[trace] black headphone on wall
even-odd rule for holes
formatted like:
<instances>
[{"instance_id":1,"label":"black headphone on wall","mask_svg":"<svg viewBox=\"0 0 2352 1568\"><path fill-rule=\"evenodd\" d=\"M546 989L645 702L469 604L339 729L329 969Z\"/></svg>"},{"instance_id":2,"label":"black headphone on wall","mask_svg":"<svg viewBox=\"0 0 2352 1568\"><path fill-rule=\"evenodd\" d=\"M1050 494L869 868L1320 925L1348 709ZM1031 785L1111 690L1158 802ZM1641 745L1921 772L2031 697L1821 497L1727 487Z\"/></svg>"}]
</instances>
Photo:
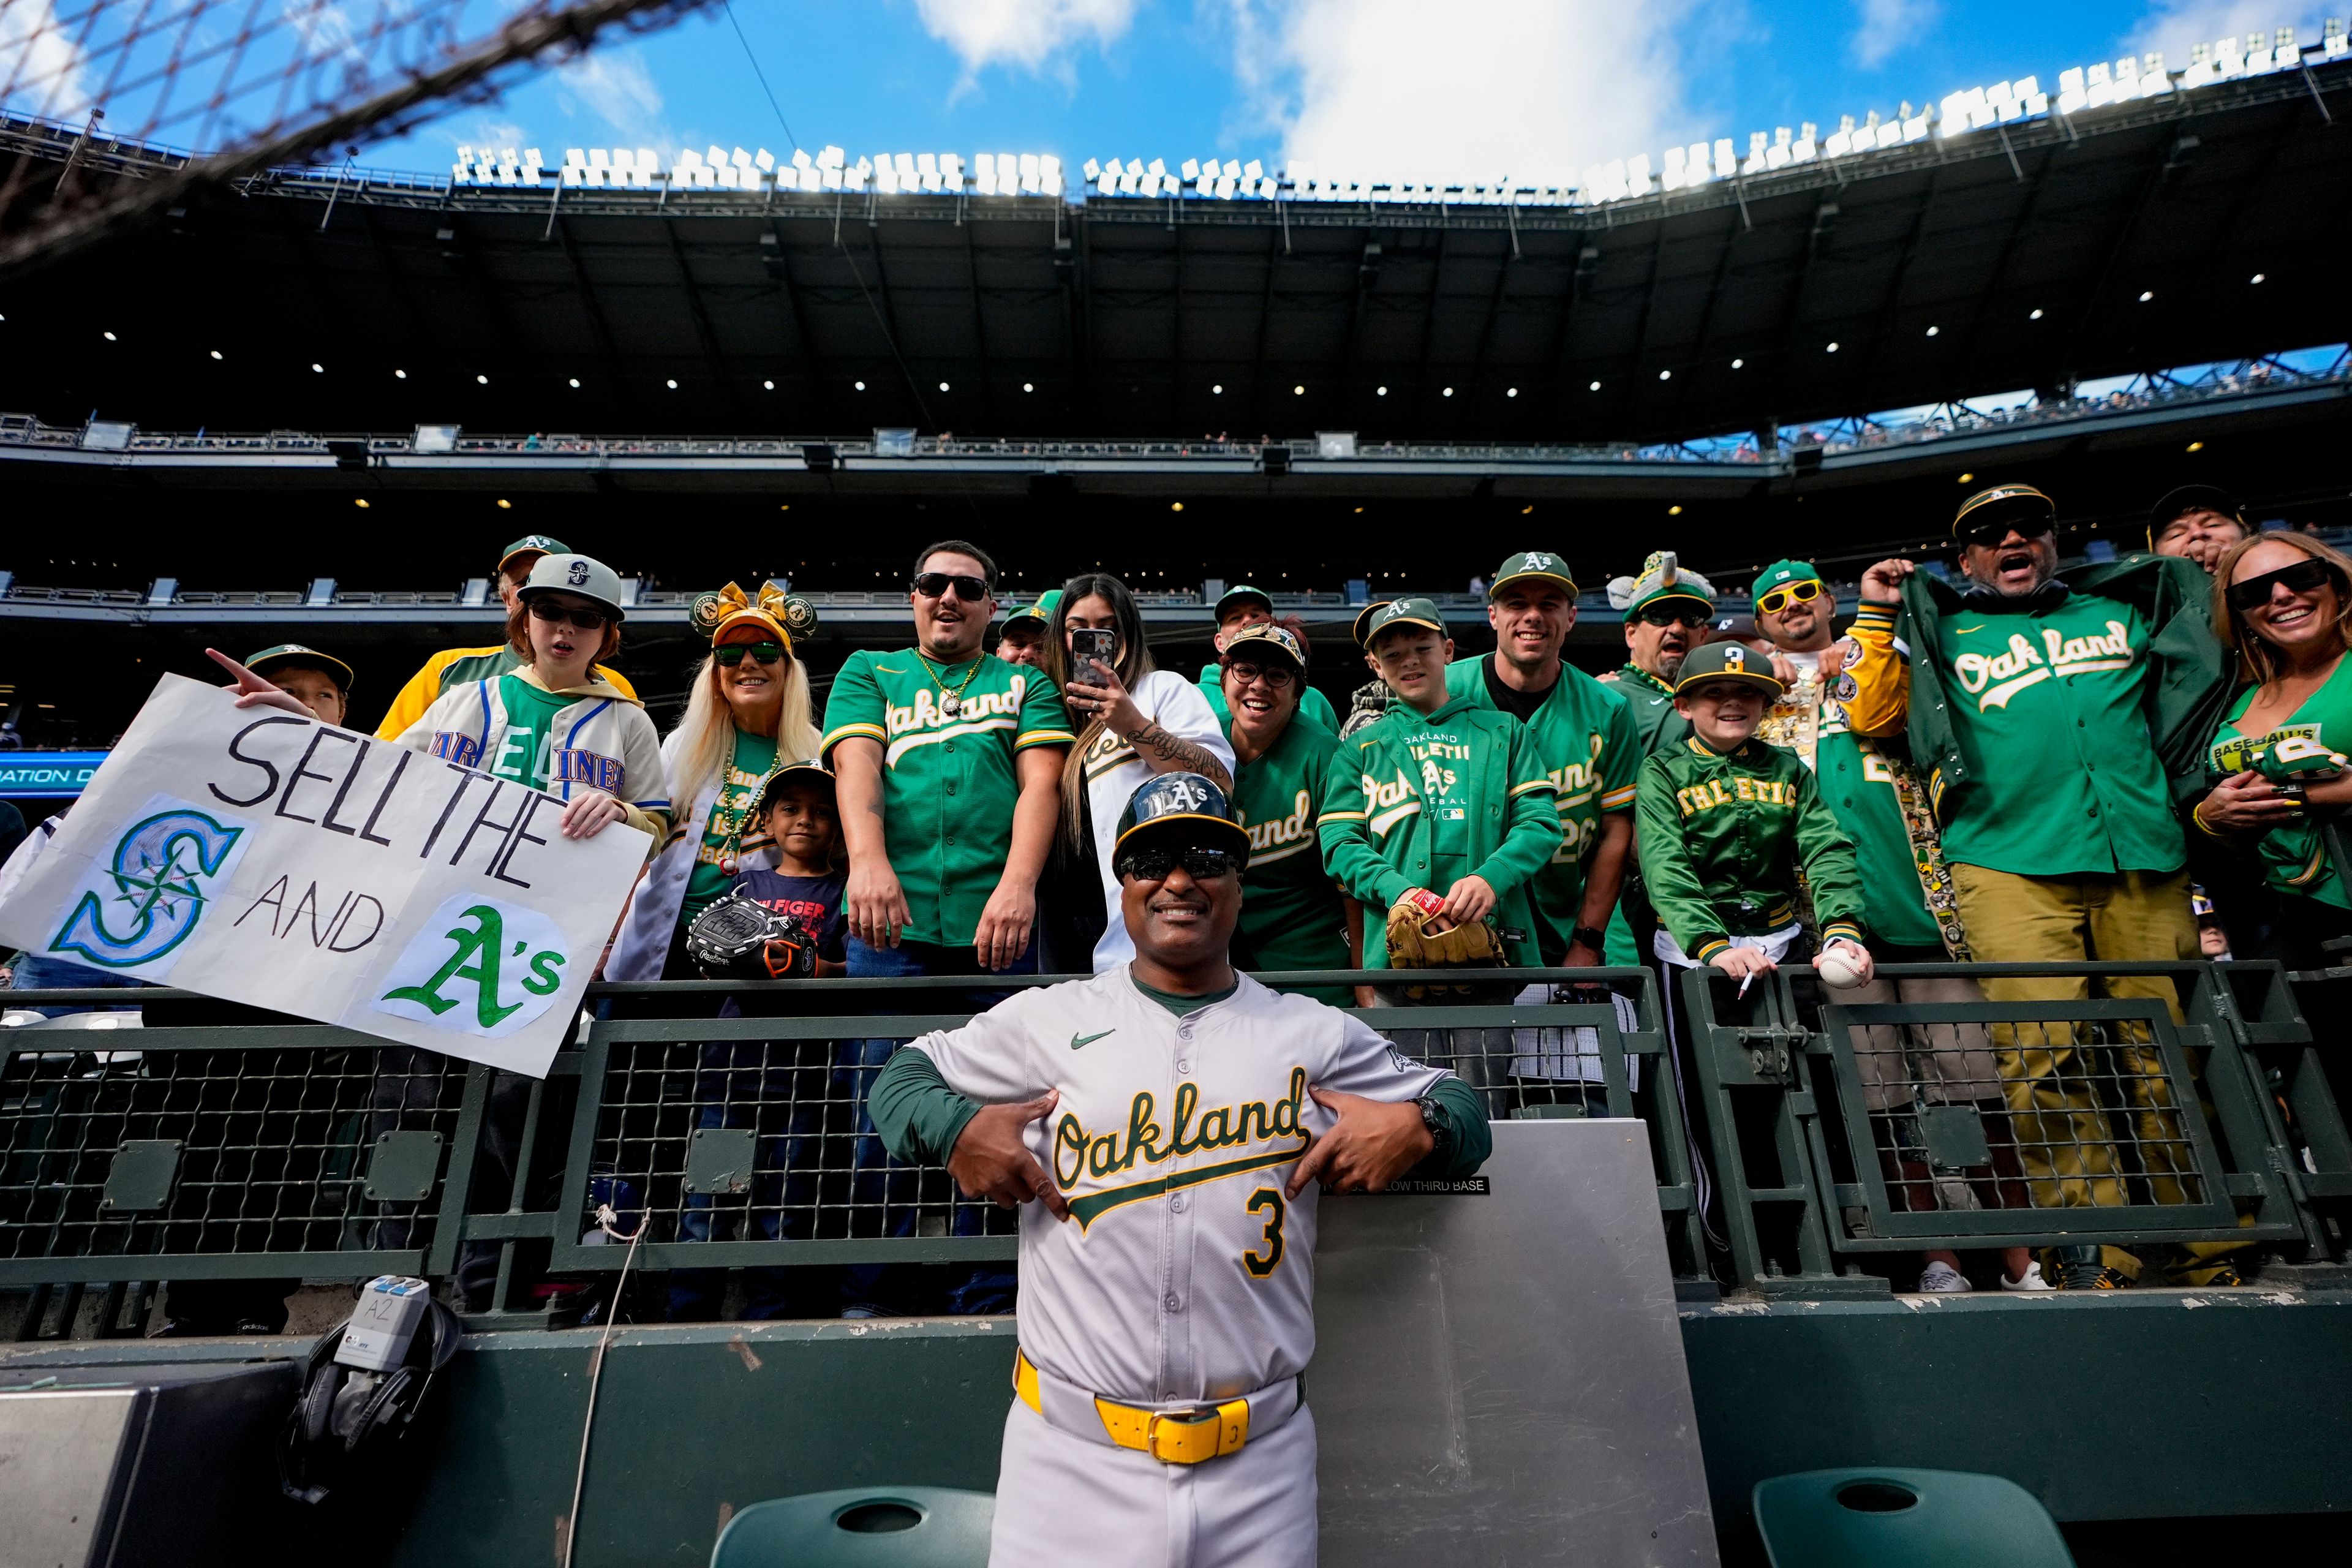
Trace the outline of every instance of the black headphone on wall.
<instances>
[{"instance_id":1,"label":"black headphone on wall","mask_svg":"<svg viewBox=\"0 0 2352 1568\"><path fill-rule=\"evenodd\" d=\"M420 1411L437 1373L454 1358L464 1332L456 1313L439 1301L427 1300L425 1321L418 1326L403 1365L379 1373L336 1363L350 1321L320 1338L304 1367L300 1394L289 1414L277 1449L282 1491L293 1500L312 1504L322 1502L362 1452L387 1446L405 1434Z\"/></svg>"}]
</instances>

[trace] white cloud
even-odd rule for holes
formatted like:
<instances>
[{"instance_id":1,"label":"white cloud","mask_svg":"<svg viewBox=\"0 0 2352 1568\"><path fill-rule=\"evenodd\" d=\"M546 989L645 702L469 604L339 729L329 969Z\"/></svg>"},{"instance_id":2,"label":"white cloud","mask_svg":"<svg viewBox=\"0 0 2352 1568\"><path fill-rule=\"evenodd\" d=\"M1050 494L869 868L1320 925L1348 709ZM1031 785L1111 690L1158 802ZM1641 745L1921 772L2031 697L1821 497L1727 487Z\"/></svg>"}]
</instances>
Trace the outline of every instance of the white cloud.
<instances>
[{"instance_id":1,"label":"white cloud","mask_svg":"<svg viewBox=\"0 0 2352 1568\"><path fill-rule=\"evenodd\" d=\"M1035 70L1066 49L1089 38L1107 45L1124 34L1132 21L1138 0L916 0L916 7L926 31L955 50L970 74L992 64L1011 64Z\"/></svg>"},{"instance_id":2,"label":"white cloud","mask_svg":"<svg viewBox=\"0 0 2352 1568\"><path fill-rule=\"evenodd\" d=\"M2294 26L2297 39L2306 46L2319 41L2322 16L2330 9L2341 14L2341 5L2324 8L2303 0L2158 0L2121 42L2133 52L2162 51L2169 68L2176 70L2189 64L2194 45L2233 37L2242 41L2248 34L2261 32L2267 39L2280 26Z\"/></svg>"},{"instance_id":3,"label":"white cloud","mask_svg":"<svg viewBox=\"0 0 2352 1568\"><path fill-rule=\"evenodd\" d=\"M53 0L0 0L0 100L12 109L56 119L74 119L86 115L91 104L86 76L87 62L57 17Z\"/></svg>"},{"instance_id":4,"label":"white cloud","mask_svg":"<svg viewBox=\"0 0 2352 1568\"><path fill-rule=\"evenodd\" d=\"M1861 19L1849 45L1854 61L1865 68L1876 68L1895 53L1921 40L1941 17L1939 0L1855 0Z\"/></svg>"},{"instance_id":5,"label":"white cloud","mask_svg":"<svg viewBox=\"0 0 2352 1568\"><path fill-rule=\"evenodd\" d=\"M1284 132L1286 154L1328 175L1398 179L1574 181L1593 163L1659 150L1685 124L1682 53L1696 0L1454 0L1441 8L1421 0L1227 0L1236 53L1236 77L1256 100L1261 119Z\"/></svg>"},{"instance_id":6,"label":"white cloud","mask_svg":"<svg viewBox=\"0 0 2352 1568\"><path fill-rule=\"evenodd\" d=\"M604 123L614 144L670 150L681 145L665 113L665 100L640 53L633 47L606 48L593 51L558 68L559 104L567 115L583 114Z\"/></svg>"}]
</instances>

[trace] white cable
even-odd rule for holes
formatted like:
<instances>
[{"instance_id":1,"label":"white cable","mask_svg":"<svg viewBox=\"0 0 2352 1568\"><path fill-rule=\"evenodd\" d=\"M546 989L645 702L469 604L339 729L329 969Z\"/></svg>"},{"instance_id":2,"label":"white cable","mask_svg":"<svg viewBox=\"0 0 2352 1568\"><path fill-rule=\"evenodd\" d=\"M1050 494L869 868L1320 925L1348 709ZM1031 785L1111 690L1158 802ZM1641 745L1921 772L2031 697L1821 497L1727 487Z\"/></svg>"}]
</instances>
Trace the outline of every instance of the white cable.
<instances>
[{"instance_id":1,"label":"white cable","mask_svg":"<svg viewBox=\"0 0 2352 1568\"><path fill-rule=\"evenodd\" d=\"M628 1248L592 1365L590 1386L571 1508L566 1522L562 1568L572 1568L579 1529L579 1518L602 1371L610 1340L625 1296L626 1281L637 1245L646 1228L649 1215L642 1214L635 1231L625 1237L613 1226L618 1216L609 1203L598 1205L596 1215L597 1227L613 1239L627 1241Z\"/></svg>"}]
</instances>

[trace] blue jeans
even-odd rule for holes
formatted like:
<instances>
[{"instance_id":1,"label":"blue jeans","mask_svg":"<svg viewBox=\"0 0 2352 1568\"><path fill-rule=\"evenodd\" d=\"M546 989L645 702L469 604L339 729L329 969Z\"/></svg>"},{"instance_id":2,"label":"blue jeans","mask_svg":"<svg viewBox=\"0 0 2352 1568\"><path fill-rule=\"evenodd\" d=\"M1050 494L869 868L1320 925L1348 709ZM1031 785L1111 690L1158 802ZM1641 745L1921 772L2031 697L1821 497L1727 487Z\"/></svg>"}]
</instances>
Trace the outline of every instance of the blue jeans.
<instances>
[{"instance_id":1,"label":"blue jeans","mask_svg":"<svg viewBox=\"0 0 2352 1568\"><path fill-rule=\"evenodd\" d=\"M740 1239L808 1239L814 1234L830 1052L823 1042L738 1040L702 1044L692 1092L695 1127L754 1129L758 1138L746 1233ZM839 1303L808 1301L810 1277L831 1275L833 1270L770 1267L744 1270L749 1297L742 1315L751 1321L831 1314ZM680 1268L668 1275L668 1317L671 1321L706 1321L717 1317L724 1278L723 1270ZM712 1195L688 1194L677 1228L680 1240L707 1241L713 1233ZM720 1016L738 1016L730 999Z\"/></svg>"},{"instance_id":2,"label":"blue jeans","mask_svg":"<svg viewBox=\"0 0 2352 1568\"><path fill-rule=\"evenodd\" d=\"M20 953L13 966L13 989L22 991L87 988L139 988L146 983L137 978L51 956ZM136 1011L131 1008L102 1009L91 1004L43 1005L29 1009L47 1018L94 1011Z\"/></svg>"},{"instance_id":3,"label":"blue jeans","mask_svg":"<svg viewBox=\"0 0 2352 1568\"><path fill-rule=\"evenodd\" d=\"M835 1075L836 1092L849 1095L856 1108L856 1134L852 1152L851 1235L906 1237L915 1234L920 1173L890 1158L871 1121L865 1099L874 1080L901 1041L881 1038L842 1041ZM897 948L871 948L853 934L846 938L846 966L849 976L898 978L941 974L981 975L974 949L908 942ZM920 1310L919 1274L908 1265L856 1265L846 1270L847 1306L865 1314L908 1315ZM1014 1309L1016 1273L1009 1264L993 1261L950 1269L945 1310L955 1316L1007 1313ZM1003 993L978 991L962 994L925 994L926 1010L985 1010L1003 998ZM951 1234L965 1237L986 1234L987 1207L961 1202L952 1209ZM1022 974L1037 973L1037 944L1033 935L1029 947L1003 973Z\"/></svg>"}]
</instances>

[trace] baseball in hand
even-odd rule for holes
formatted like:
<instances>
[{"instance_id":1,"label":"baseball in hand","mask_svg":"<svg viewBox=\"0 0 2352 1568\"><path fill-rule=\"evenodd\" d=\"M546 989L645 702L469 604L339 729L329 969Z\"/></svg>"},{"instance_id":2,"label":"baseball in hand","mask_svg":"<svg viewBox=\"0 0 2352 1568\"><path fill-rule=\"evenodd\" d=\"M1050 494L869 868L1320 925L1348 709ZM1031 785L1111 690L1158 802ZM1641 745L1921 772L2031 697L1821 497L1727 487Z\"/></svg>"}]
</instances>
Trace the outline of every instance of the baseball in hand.
<instances>
[{"instance_id":1,"label":"baseball in hand","mask_svg":"<svg viewBox=\"0 0 2352 1568\"><path fill-rule=\"evenodd\" d=\"M1814 961L1814 966L1821 980L1827 986L1837 989L1851 989L1864 984L1869 977L1870 968L1867 955L1858 952L1849 942L1832 942Z\"/></svg>"}]
</instances>

